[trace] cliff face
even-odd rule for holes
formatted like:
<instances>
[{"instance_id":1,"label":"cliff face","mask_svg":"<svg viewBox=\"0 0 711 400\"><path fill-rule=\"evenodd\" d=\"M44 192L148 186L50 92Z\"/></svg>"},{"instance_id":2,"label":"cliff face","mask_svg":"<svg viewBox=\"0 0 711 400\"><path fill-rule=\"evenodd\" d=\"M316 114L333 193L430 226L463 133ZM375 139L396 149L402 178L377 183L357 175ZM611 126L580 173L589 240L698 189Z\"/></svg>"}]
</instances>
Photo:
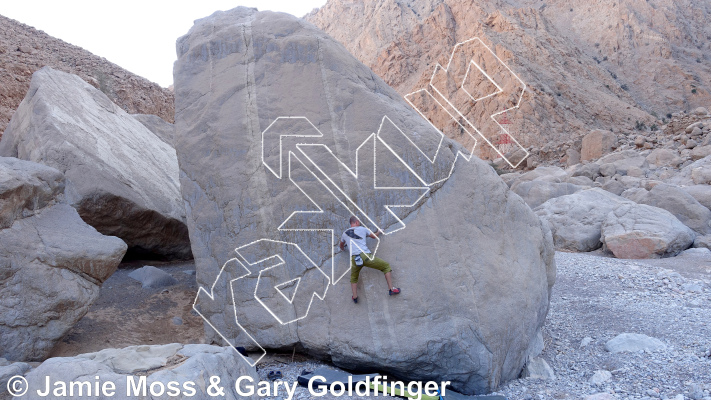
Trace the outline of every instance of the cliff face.
<instances>
[{"instance_id":1,"label":"cliff face","mask_svg":"<svg viewBox=\"0 0 711 400\"><path fill-rule=\"evenodd\" d=\"M523 146L533 150L533 158L558 161L569 148L580 150L580 137L593 129L610 130L619 135L633 134L644 123L647 127L666 124L667 114L711 104L711 24L711 3L703 0L593 0L553 1L513 0L506 1L488 0L330 0L325 6L304 17L332 36L403 95L427 86L437 61L444 66L456 43L478 36L528 84L520 110L508 114L510 130ZM489 159L494 157L479 145L480 155Z\"/></svg>"},{"instance_id":2,"label":"cliff face","mask_svg":"<svg viewBox=\"0 0 711 400\"><path fill-rule=\"evenodd\" d=\"M161 87L79 47L72 45L50 36L45 33L6 17L0 15L0 137L5 129L12 115L26 94L30 84L32 73L45 66L77 75L89 83L103 91L111 100L129 113L150 114L156 115L172 123L174 116L173 93L169 90Z\"/></svg>"}]
</instances>

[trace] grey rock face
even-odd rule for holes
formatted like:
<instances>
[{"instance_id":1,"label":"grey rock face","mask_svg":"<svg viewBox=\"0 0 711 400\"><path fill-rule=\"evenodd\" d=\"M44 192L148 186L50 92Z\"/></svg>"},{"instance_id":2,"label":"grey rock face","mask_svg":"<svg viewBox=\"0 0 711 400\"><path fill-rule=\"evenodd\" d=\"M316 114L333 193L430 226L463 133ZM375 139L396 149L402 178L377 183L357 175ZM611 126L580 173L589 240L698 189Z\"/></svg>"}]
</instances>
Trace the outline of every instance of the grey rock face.
<instances>
[{"instance_id":1,"label":"grey rock face","mask_svg":"<svg viewBox=\"0 0 711 400\"><path fill-rule=\"evenodd\" d=\"M163 141L172 147L173 145L174 133L175 129L174 125L155 115L147 114L131 114L131 116L140 122Z\"/></svg>"},{"instance_id":2,"label":"grey rock face","mask_svg":"<svg viewBox=\"0 0 711 400\"><path fill-rule=\"evenodd\" d=\"M32 361L44 359L58 340L84 315L98 296L100 284L114 272L126 251L126 243L115 237L103 236L84 222L71 206L59 203L64 185L64 178L60 172L51 168L24 161L0 158L0 187L8 192L0 192L4 210L23 210L4 214L16 216L9 226L0 227L0 357L18 361Z\"/></svg>"},{"instance_id":3,"label":"grey rock face","mask_svg":"<svg viewBox=\"0 0 711 400\"><path fill-rule=\"evenodd\" d=\"M234 384L239 377L246 376L251 377L255 383L260 381L255 368L250 366L233 348L194 344L193 345L167 344L168 345L135 346L119 349L108 349L94 353L82 354L75 357L57 357L49 359L26 375L31 388L45 388L47 375L54 381L63 381L88 382L92 384L92 399L106 400L111 399L125 400L140 398L160 398L205 400L217 397L209 395L210 377L218 377L226 395L218 397L231 400L242 399L259 399L257 395L241 396L236 392ZM115 391L114 396L94 395L93 387L97 375L100 382L115 382ZM128 382L128 376L134 377L132 381L142 392L136 393ZM50 400L67 398L67 396L55 396L51 393L45 398ZM157 394L162 388L164 395L151 396L151 387ZM167 384L172 381L178 383L176 389L171 389ZM145 383L139 381L144 373ZM167 395L170 390L176 395ZM145 397L142 391L145 384ZM185 385L194 381L194 385ZM126 395L130 389L132 395Z\"/></svg>"},{"instance_id":4,"label":"grey rock face","mask_svg":"<svg viewBox=\"0 0 711 400\"><path fill-rule=\"evenodd\" d=\"M532 209L537 207L550 199L574 193L582 190L582 187L569 183L558 183L534 180L535 181L522 182L511 187L511 190L523 198L524 200Z\"/></svg>"},{"instance_id":5,"label":"grey rock face","mask_svg":"<svg viewBox=\"0 0 711 400\"><path fill-rule=\"evenodd\" d=\"M658 184L646 193L636 193L634 197L635 201L639 203L661 208L670 212L684 224L696 232L702 235L711 233L711 211L702 205L691 195L681 188L672 185L664 184Z\"/></svg>"},{"instance_id":6,"label":"grey rock face","mask_svg":"<svg viewBox=\"0 0 711 400\"><path fill-rule=\"evenodd\" d=\"M551 199L534 210L538 216L549 224L556 248L572 251L586 252L594 250L603 246L600 240L602 223L610 212L620 204L628 201L624 199L597 187L593 189L584 190L571 195Z\"/></svg>"},{"instance_id":7,"label":"grey rock face","mask_svg":"<svg viewBox=\"0 0 711 400\"><path fill-rule=\"evenodd\" d=\"M0 155L41 163L57 169L65 175L67 180L67 198L85 221L104 234L118 236L128 244L132 251L152 253L170 258L190 258L190 252L188 232L184 220L184 207L180 198L177 161L174 150L139 122L113 103L103 93L76 76L45 67L34 73L29 91L14 115L0 142Z\"/></svg>"},{"instance_id":8,"label":"grey rock face","mask_svg":"<svg viewBox=\"0 0 711 400\"><path fill-rule=\"evenodd\" d=\"M138 281L141 282L143 288L158 288L171 286L179 282L169 274L153 266L145 266L141 268L131 272L129 277Z\"/></svg>"},{"instance_id":9,"label":"grey rock face","mask_svg":"<svg viewBox=\"0 0 711 400\"><path fill-rule=\"evenodd\" d=\"M624 352L634 352L647 350L652 351L661 350L666 348L666 345L658 339L641 334L631 333L623 333L605 343L605 348L606 350L613 353Z\"/></svg>"},{"instance_id":10,"label":"grey rock face","mask_svg":"<svg viewBox=\"0 0 711 400\"><path fill-rule=\"evenodd\" d=\"M612 252L617 258L630 259L657 258L675 255L688 248L693 244L695 234L668 211L642 204L627 203L619 206L609 213L601 227L601 239L606 249Z\"/></svg>"},{"instance_id":11,"label":"grey rock face","mask_svg":"<svg viewBox=\"0 0 711 400\"><path fill-rule=\"evenodd\" d=\"M181 172L181 182L200 286L210 289L215 281L214 298L198 297L198 309L234 346L257 347L235 323L235 307L239 323L262 347L289 348L297 343L314 356L328 358L343 368L373 368L414 379L433 378L451 380L454 388L465 393L490 391L502 382L517 377L534 346L547 311L549 291L555 276L551 237L527 205L509 189L490 166L478 159L453 161L460 146L443 137L415 112L401 97L335 41L306 22L285 14L239 8L202 19L177 43L178 59L175 65L176 110L176 146ZM365 268L360 277L358 305L351 302L347 256L339 252L332 267L330 235L289 229L333 229L339 237L354 212L369 226L378 225L388 234L381 238L376 255L392 263L394 284L404 290L390 298L381 272ZM255 289L264 288L261 301L275 302L280 296L266 290L300 277L297 297L303 293L309 298L275 306L271 316L255 298ZM373 165L377 151L378 185L425 187L412 198L412 189L373 191ZM384 204L415 204L398 211L406 228L390 234L400 226L383 208ZM278 254L286 263L267 271L259 260ZM296 243L321 271L292 247L263 239ZM429 156L439 151L433 164L413 146L410 137ZM282 325L274 316L286 321L303 315L307 304L311 306L304 319ZM209 341L223 342L214 330L206 326ZM250 265L241 265L234 259L237 247ZM308 302L312 293L325 294L325 299ZM285 116L306 116L313 126L303 119L276 119ZM280 147L280 134L301 134L300 138L284 137ZM357 159L360 179L345 170L355 171ZM427 183L441 182L426 188L416 177ZM321 209L323 213L297 213ZM231 285L236 307L231 304ZM413 172L402 169L403 161ZM317 146L295 146L300 142Z\"/></svg>"}]
</instances>

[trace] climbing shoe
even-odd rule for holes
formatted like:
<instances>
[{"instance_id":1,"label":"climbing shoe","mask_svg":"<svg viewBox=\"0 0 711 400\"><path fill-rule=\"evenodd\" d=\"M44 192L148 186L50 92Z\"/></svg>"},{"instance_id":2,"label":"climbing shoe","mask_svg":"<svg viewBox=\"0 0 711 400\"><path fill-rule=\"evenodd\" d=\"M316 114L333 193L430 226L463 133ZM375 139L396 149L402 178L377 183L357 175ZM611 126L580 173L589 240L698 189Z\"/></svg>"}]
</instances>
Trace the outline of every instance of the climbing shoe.
<instances>
[{"instance_id":1,"label":"climbing shoe","mask_svg":"<svg viewBox=\"0 0 711 400\"><path fill-rule=\"evenodd\" d=\"M352 298L353 302L357 304L358 302L358 297L353 298L352 296Z\"/></svg>"},{"instance_id":2,"label":"climbing shoe","mask_svg":"<svg viewBox=\"0 0 711 400\"><path fill-rule=\"evenodd\" d=\"M390 296L395 295L400 293L402 291L398 288L393 288L389 290L389 294Z\"/></svg>"}]
</instances>

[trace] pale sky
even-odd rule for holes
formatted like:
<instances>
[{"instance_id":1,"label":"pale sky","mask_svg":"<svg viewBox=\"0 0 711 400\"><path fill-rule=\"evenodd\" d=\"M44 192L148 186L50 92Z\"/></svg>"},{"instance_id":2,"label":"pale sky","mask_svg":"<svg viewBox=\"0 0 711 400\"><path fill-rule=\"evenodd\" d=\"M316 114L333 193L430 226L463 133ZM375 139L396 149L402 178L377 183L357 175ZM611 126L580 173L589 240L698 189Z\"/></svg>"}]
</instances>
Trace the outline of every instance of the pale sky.
<instances>
[{"instance_id":1,"label":"pale sky","mask_svg":"<svg viewBox=\"0 0 711 400\"><path fill-rule=\"evenodd\" d=\"M134 73L166 87L172 84L172 66L176 58L175 41L192 27L194 20L207 16L218 10L226 10L239 6L255 7L261 10L283 11L301 17L312 10L325 4L326 0L204 0L182 2L159 0L129 0L113 1L81 0L19 0L15 1L1 0L0 5L0 14L36 28L64 41L81 47Z\"/></svg>"}]
</instances>

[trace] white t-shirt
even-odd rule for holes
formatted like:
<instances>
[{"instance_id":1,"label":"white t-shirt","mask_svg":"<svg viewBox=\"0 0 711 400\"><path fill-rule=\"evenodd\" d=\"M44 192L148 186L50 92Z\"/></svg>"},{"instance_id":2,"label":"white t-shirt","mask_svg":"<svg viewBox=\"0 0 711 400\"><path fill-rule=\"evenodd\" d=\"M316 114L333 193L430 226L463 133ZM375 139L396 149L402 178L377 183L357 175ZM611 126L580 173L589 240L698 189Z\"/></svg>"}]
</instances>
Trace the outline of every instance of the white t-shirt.
<instances>
[{"instance_id":1,"label":"white t-shirt","mask_svg":"<svg viewBox=\"0 0 711 400\"><path fill-rule=\"evenodd\" d=\"M371 253L367 246L366 238L371 232L369 229L362 226L358 226L347 229L342 235L342 241L344 241L349 248L351 255L359 255L361 252L369 254Z\"/></svg>"}]
</instances>

